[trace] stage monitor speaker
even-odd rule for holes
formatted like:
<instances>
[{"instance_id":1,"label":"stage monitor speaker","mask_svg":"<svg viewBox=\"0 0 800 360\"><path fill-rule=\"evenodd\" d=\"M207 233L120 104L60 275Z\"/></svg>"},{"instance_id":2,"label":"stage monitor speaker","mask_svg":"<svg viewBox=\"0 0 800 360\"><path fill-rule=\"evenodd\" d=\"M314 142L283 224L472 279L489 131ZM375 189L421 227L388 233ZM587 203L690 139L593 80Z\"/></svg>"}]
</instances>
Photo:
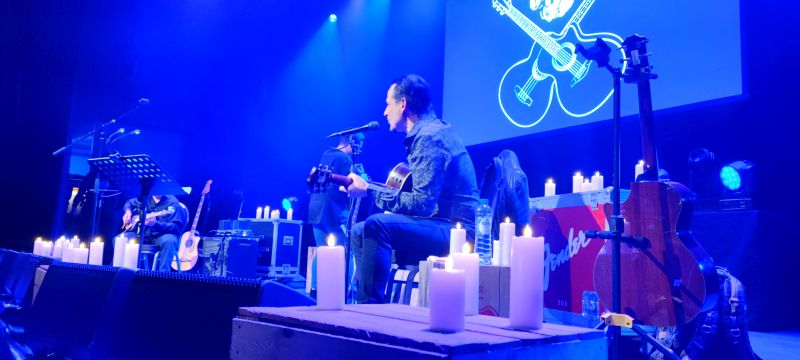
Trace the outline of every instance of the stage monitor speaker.
<instances>
[{"instance_id":1,"label":"stage monitor speaker","mask_svg":"<svg viewBox=\"0 0 800 360\"><path fill-rule=\"evenodd\" d=\"M257 261L259 254L259 238L255 237L233 236L226 236L222 237L204 237L202 242L203 246L203 253L202 258L204 274L212 276L229 277L258 277L257 270Z\"/></svg>"},{"instance_id":2,"label":"stage monitor speaker","mask_svg":"<svg viewBox=\"0 0 800 360\"><path fill-rule=\"evenodd\" d=\"M115 312L115 317L108 319L97 333L93 348L93 356L97 358L136 359L229 359L232 319L237 316L239 307L259 305L261 281L252 279L209 277L196 274L138 271L132 282L127 295Z\"/></svg>"},{"instance_id":3,"label":"stage monitor speaker","mask_svg":"<svg viewBox=\"0 0 800 360\"><path fill-rule=\"evenodd\" d=\"M126 289L134 274L132 270L111 267L54 262L49 267L34 302L29 311L26 311L23 321L25 333L25 342L38 354L52 354L57 358L89 359L87 349L103 316L103 312L113 288Z\"/></svg>"}]
</instances>

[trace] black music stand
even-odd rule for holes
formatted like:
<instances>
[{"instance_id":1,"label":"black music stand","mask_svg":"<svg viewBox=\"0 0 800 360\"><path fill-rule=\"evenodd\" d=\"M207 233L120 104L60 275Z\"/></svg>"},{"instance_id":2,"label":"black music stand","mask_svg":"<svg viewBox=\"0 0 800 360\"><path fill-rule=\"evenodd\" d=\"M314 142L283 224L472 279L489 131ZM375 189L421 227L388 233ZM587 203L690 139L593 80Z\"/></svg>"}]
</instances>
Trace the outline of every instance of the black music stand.
<instances>
[{"instance_id":1,"label":"black music stand","mask_svg":"<svg viewBox=\"0 0 800 360\"><path fill-rule=\"evenodd\" d=\"M116 187L120 189L127 198L138 197L142 205L139 214L140 223L138 235L141 244L144 240L144 236L147 202L151 194L168 195L186 195L185 191L146 154L138 155L122 156L117 154L106 157L90 159L88 161L90 165L96 168L98 172L105 175ZM137 258L137 264L141 254L142 246L140 246Z\"/></svg>"}]
</instances>

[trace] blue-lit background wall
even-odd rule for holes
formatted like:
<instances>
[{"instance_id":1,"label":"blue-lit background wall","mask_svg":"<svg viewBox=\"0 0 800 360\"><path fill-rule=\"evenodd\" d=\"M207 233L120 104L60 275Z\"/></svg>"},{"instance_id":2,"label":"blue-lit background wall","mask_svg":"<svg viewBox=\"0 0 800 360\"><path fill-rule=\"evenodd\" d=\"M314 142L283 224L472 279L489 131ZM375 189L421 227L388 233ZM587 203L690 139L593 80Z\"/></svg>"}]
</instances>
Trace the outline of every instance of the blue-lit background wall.
<instances>
[{"instance_id":1,"label":"blue-lit background wall","mask_svg":"<svg viewBox=\"0 0 800 360\"><path fill-rule=\"evenodd\" d=\"M211 215L206 230L216 228L215 219L235 216L239 206L238 192L244 192L244 216L252 215L258 205L277 206L283 197L294 195L300 199L297 212L304 219L306 211L305 177L325 148L324 135L377 120L383 128L367 135L364 161L368 173L380 180L403 155L400 135L387 133L382 114L386 89L393 77L410 72L419 73L431 82L436 110L441 114L445 81L445 12L448 0L349 0L305 2L253 1L144 1L132 2L33 0L2 3L0 7L0 129L2 158L2 246L28 248L33 237L62 231L58 221L65 205L67 163L50 152L89 130L93 122L104 122L133 106L140 97L150 98L152 104L119 124L127 129L140 128L144 133L119 140L117 149L126 154L149 153L184 185L196 188L194 194L182 198L193 213L206 178L214 178ZM799 79L792 67L800 58L794 16L798 6L780 1L740 0L741 30L742 96L659 110L655 115L661 162L676 181L689 182L687 157L692 148L708 147L724 162L747 158L756 164L758 185L753 196L758 208L790 218L797 213L792 183L797 181L795 91ZM469 146L479 179L490 158L506 147L516 151L529 178L532 196L541 196L545 179L554 176L562 193L574 170L611 172L610 121L599 122ZM633 165L641 156L637 118L630 116L623 119L623 184L632 180ZM762 246L776 249L775 262L791 263L784 258L793 232L788 221L771 230L776 236ZM650 44L657 72L662 63L658 41ZM708 52L690 56L715 56L718 43L707 36ZM452 118L454 126L464 129L472 119ZM330 12L338 15L337 23L328 22ZM633 94L635 88L627 84L622 91ZM699 70L714 74L714 67ZM458 98L446 107L460 105ZM653 93L662 99L670 94Z\"/></svg>"}]
</instances>

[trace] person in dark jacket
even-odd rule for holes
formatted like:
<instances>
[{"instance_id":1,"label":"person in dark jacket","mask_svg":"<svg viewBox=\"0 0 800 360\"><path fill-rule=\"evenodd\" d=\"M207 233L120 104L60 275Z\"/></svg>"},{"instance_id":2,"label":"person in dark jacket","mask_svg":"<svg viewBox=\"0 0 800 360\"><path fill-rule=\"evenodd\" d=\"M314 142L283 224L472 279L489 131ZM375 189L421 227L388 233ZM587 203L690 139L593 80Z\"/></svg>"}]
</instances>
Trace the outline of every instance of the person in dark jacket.
<instances>
[{"instance_id":1,"label":"person in dark jacket","mask_svg":"<svg viewBox=\"0 0 800 360\"><path fill-rule=\"evenodd\" d=\"M122 219L124 226L135 225L128 230L126 237L133 238L138 234L136 225L140 224L145 226L144 239L142 243L152 243L160 247L160 252L156 269L160 271L170 271L171 262L177 254L180 237L186 226L188 218L188 210L174 195L152 195L147 203L147 214L152 214L163 211L162 215L138 221L137 214L142 205L140 201L136 198L131 199L126 202L123 208L124 213Z\"/></svg>"}]
</instances>

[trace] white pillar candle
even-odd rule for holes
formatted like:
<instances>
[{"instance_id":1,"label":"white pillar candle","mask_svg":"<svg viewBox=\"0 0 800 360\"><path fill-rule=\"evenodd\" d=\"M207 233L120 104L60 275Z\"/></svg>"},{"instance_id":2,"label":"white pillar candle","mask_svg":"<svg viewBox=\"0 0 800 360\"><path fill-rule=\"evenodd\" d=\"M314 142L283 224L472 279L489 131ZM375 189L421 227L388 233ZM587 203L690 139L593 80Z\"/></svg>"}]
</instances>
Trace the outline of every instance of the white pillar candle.
<instances>
[{"instance_id":1,"label":"white pillar candle","mask_svg":"<svg viewBox=\"0 0 800 360\"><path fill-rule=\"evenodd\" d=\"M256 211L256 215L255 218L257 219L261 219L263 214L263 208L261 207L257 207Z\"/></svg>"},{"instance_id":2,"label":"white pillar candle","mask_svg":"<svg viewBox=\"0 0 800 360\"><path fill-rule=\"evenodd\" d=\"M592 186L593 190L602 190L604 187L604 178L600 173L599 171L592 176L591 181Z\"/></svg>"},{"instance_id":3,"label":"white pillar candle","mask_svg":"<svg viewBox=\"0 0 800 360\"><path fill-rule=\"evenodd\" d=\"M122 266L127 268L136 269L138 268L138 264L139 244L134 241L136 240L132 240L125 245L125 250L123 264Z\"/></svg>"},{"instance_id":4,"label":"white pillar candle","mask_svg":"<svg viewBox=\"0 0 800 360\"><path fill-rule=\"evenodd\" d=\"M262 220L263 219L270 219L272 215L270 211L270 206L265 206L263 212Z\"/></svg>"},{"instance_id":5,"label":"white pillar candle","mask_svg":"<svg viewBox=\"0 0 800 360\"><path fill-rule=\"evenodd\" d=\"M71 240L71 247L74 248L79 248L80 244L80 240L76 234Z\"/></svg>"},{"instance_id":6,"label":"white pillar candle","mask_svg":"<svg viewBox=\"0 0 800 360\"><path fill-rule=\"evenodd\" d=\"M112 261L112 266L116 267L120 267L124 265L124 260L127 242L128 242L127 238L122 235L118 235L114 240L113 256Z\"/></svg>"},{"instance_id":7,"label":"white pillar candle","mask_svg":"<svg viewBox=\"0 0 800 360\"><path fill-rule=\"evenodd\" d=\"M572 192L575 193L581 192L582 190L583 177L580 172L576 172L574 176L573 177L573 183L572 181L573 187Z\"/></svg>"},{"instance_id":8,"label":"white pillar candle","mask_svg":"<svg viewBox=\"0 0 800 360\"><path fill-rule=\"evenodd\" d=\"M471 248L469 243L464 243L463 253L456 253L451 255L453 260L453 268L457 270L464 270L465 283L464 302L465 300L464 315L478 315L478 309L479 269L479 257L477 253L472 253Z\"/></svg>"},{"instance_id":9,"label":"white pillar candle","mask_svg":"<svg viewBox=\"0 0 800 360\"><path fill-rule=\"evenodd\" d=\"M456 223L456 227L451 229L450 238L450 254L454 254L462 251L463 247L466 242L466 229L462 228L461 223Z\"/></svg>"},{"instance_id":10,"label":"white pillar candle","mask_svg":"<svg viewBox=\"0 0 800 360\"><path fill-rule=\"evenodd\" d=\"M86 248L85 243L81 243L79 248L73 249L72 248L73 252L72 254L73 258L73 262L79 264L87 264L88 260L88 254L89 250L90 249Z\"/></svg>"},{"instance_id":11,"label":"white pillar candle","mask_svg":"<svg viewBox=\"0 0 800 360\"><path fill-rule=\"evenodd\" d=\"M429 300L430 326L431 330L445 332L459 332L463 330L465 317L464 313L465 305L465 274L463 270L445 269L437 269L435 268L431 270L429 285Z\"/></svg>"},{"instance_id":12,"label":"white pillar candle","mask_svg":"<svg viewBox=\"0 0 800 360\"><path fill-rule=\"evenodd\" d=\"M512 247L510 277L510 293L509 312L510 326L516 328L529 328L538 329L542 327L543 319L543 279L544 237L532 237L530 228L526 227L523 236L513 238Z\"/></svg>"},{"instance_id":13,"label":"white pillar candle","mask_svg":"<svg viewBox=\"0 0 800 360\"><path fill-rule=\"evenodd\" d=\"M634 181L636 181L636 180L639 176L640 175L644 173L644 164L645 164L643 160L640 160L635 166L635 172Z\"/></svg>"},{"instance_id":14,"label":"white pillar candle","mask_svg":"<svg viewBox=\"0 0 800 360\"><path fill-rule=\"evenodd\" d=\"M499 224L499 233L501 254L500 259L500 266L509 266L511 261L511 245L512 239L515 235L515 224L510 222L510 219L507 217L504 222Z\"/></svg>"},{"instance_id":15,"label":"white pillar candle","mask_svg":"<svg viewBox=\"0 0 800 360\"><path fill-rule=\"evenodd\" d=\"M581 187L581 192L590 192L593 190L593 186L589 179L585 179Z\"/></svg>"},{"instance_id":16,"label":"white pillar candle","mask_svg":"<svg viewBox=\"0 0 800 360\"><path fill-rule=\"evenodd\" d=\"M556 195L556 185L554 182L552 178L549 178L545 184L545 187L544 196L552 196Z\"/></svg>"},{"instance_id":17,"label":"white pillar candle","mask_svg":"<svg viewBox=\"0 0 800 360\"><path fill-rule=\"evenodd\" d=\"M41 246L40 253L39 255L49 257L51 257L52 253L53 243L50 241L44 241Z\"/></svg>"},{"instance_id":18,"label":"white pillar candle","mask_svg":"<svg viewBox=\"0 0 800 360\"><path fill-rule=\"evenodd\" d=\"M63 236L56 240L54 244L53 250L52 257L56 259L60 259L62 258L63 248L65 241L64 237Z\"/></svg>"},{"instance_id":19,"label":"white pillar candle","mask_svg":"<svg viewBox=\"0 0 800 360\"><path fill-rule=\"evenodd\" d=\"M74 262L73 259L73 249L70 242L63 248L62 253L62 257L61 261L67 263Z\"/></svg>"},{"instance_id":20,"label":"white pillar candle","mask_svg":"<svg viewBox=\"0 0 800 360\"><path fill-rule=\"evenodd\" d=\"M317 248L317 307L321 309L332 310L338 310L343 309L345 298L344 250L343 246L336 246L336 239L332 234L327 237L327 246L321 246Z\"/></svg>"},{"instance_id":21,"label":"white pillar candle","mask_svg":"<svg viewBox=\"0 0 800 360\"><path fill-rule=\"evenodd\" d=\"M35 255L41 255L43 241L41 237L39 237L35 239L35 240L32 253Z\"/></svg>"},{"instance_id":22,"label":"white pillar candle","mask_svg":"<svg viewBox=\"0 0 800 360\"><path fill-rule=\"evenodd\" d=\"M280 215L280 210L276 209L274 211L273 209L270 215L270 219L279 219Z\"/></svg>"},{"instance_id":23,"label":"white pillar candle","mask_svg":"<svg viewBox=\"0 0 800 360\"><path fill-rule=\"evenodd\" d=\"M288 220L292 220L293 216L293 209L291 208L287 210L287 215L286 219Z\"/></svg>"},{"instance_id":24,"label":"white pillar candle","mask_svg":"<svg viewBox=\"0 0 800 360\"><path fill-rule=\"evenodd\" d=\"M103 265L103 258L104 244L98 236L95 241L90 244L89 253L89 259L88 263L92 265Z\"/></svg>"}]
</instances>

